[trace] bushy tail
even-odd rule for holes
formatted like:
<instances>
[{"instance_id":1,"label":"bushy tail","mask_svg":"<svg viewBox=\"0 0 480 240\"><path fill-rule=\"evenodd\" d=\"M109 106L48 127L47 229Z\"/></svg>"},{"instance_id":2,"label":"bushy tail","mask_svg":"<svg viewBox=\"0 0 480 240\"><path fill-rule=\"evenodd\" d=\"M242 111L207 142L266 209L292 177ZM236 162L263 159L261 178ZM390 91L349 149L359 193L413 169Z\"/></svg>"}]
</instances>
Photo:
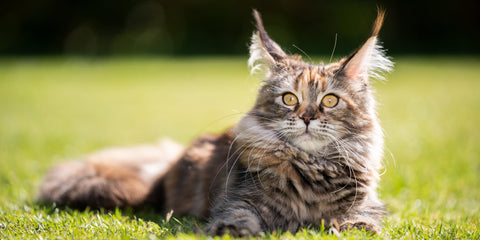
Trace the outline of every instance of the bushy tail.
<instances>
[{"instance_id":1,"label":"bushy tail","mask_svg":"<svg viewBox=\"0 0 480 240\"><path fill-rule=\"evenodd\" d=\"M141 146L125 148L112 148L90 155L83 161L62 163L54 167L47 173L41 186L38 198L40 202L51 202L76 208L83 208L87 207L94 208L137 207L152 200L151 196L156 184L175 162L183 151L183 147L170 140L164 140L157 146Z\"/></svg>"}]
</instances>

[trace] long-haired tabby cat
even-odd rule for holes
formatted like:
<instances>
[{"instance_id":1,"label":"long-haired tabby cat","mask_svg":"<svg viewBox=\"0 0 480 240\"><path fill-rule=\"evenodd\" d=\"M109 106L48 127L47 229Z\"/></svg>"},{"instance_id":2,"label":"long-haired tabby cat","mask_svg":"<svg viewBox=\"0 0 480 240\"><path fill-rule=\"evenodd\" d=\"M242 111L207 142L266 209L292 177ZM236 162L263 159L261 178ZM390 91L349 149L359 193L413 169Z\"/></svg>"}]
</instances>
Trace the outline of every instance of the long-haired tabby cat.
<instances>
[{"instance_id":1,"label":"long-haired tabby cat","mask_svg":"<svg viewBox=\"0 0 480 240\"><path fill-rule=\"evenodd\" d=\"M204 135L197 139L186 149L168 139L156 146L144 146L108 149L88 156L81 162L69 162L58 165L50 170L41 186L39 198L44 201L81 208L88 206L94 208L135 207L151 204L166 212L173 210L175 215L193 215L209 221L207 232L214 235L229 233L236 235L253 235L267 231L277 230L294 232L305 226L318 226L322 223L339 230L362 228L374 232L381 231L381 221L384 211L376 192L383 151L383 137L375 109L375 103L369 78L377 78L392 68L392 63L385 55L377 39L383 20L384 12L380 11L366 42L351 55L335 63L315 65L301 61L299 57L286 54L267 34L258 13L254 11L258 31L253 34L251 40L249 64L253 72L263 68L264 82L259 91L255 105L234 127L218 135Z\"/></svg>"}]
</instances>

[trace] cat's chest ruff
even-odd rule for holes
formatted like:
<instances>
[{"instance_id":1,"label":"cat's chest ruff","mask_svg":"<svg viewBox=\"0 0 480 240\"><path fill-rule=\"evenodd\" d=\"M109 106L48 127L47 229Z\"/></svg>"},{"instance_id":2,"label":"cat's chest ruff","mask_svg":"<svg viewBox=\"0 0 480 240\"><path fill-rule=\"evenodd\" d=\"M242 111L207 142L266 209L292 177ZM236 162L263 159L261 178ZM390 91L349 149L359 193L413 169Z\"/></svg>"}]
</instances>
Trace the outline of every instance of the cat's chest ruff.
<instances>
[{"instance_id":1,"label":"cat's chest ruff","mask_svg":"<svg viewBox=\"0 0 480 240\"><path fill-rule=\"evenodd\" d=\"M239 155L239 162L248 172L242 180L248 179L246 189L257 194L261 193L261 197L255 199L262 199L267 209L273 209L272 212L277 212L282 216L293 221L304 224L316 224L317 222L344 211L361 202L365 195L363 187L365 183L359 173L354 171L339 159L327 159L309 154L286 143L269 145L269 148L250 148Z\"/></svg>"},{"instance_id":2,"label":"cat's chest ruff","mask_svg":"<svg viewBox=\"0 0 480 240\"><path fill-rule=\"evenodd\" d=\"M355 180L350 168L336 161L332 161L318 156L314 156L291 146L288 144L278 144L268 149L251 149L243 153L240 157L240 161L248 171L254 173L260 177L257 181L261 181L262 185L269 184L283 192L296 192L301 200L309 203L318 201L332 194L343 186L350 184Z\"/></svg>"},{"instance_id":3,"label":"cat's chest ruff","mask_svg":"<svg viewBox=\"0 0 480 240\"><path fill-rule=\"evenodd\" d=\"M349 175L344 167L336 163L321 160L309 159L311 162L299 162L298 157L291 156L297 164L288 161L284 161L277 165L267 168L255 173L256 178L252 179L257 183L255 185L262 189L263 194L268 197L266 202L270 207L282 212L281 216L287 216L293 220L301 223L312 224L320 219L327 218L339 211L343 211L362 199L362 195L357 195L355 180Z\"/></svg>"}]
</instances>

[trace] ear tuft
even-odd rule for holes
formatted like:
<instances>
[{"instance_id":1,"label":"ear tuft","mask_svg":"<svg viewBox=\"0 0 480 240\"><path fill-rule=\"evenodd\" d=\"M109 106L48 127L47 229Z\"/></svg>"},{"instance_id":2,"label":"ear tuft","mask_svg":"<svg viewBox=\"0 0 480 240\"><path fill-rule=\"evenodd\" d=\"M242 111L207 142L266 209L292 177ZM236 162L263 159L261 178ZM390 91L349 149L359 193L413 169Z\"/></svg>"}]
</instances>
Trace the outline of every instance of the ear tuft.
<instances>
[{"instance_id":1,"label":"ear tuft","mask_svg":"<svg viewBox=\"0 0 480 240\"><path fill-rule=\"evenodd\" d=\"M380 8L378 8L377 11L377 17L373 25L370 35L370 37L374 36L378 36L378 35L383 24L383 23L385 16L386 13L384 9Z\"/></svg>"}]
</instances>

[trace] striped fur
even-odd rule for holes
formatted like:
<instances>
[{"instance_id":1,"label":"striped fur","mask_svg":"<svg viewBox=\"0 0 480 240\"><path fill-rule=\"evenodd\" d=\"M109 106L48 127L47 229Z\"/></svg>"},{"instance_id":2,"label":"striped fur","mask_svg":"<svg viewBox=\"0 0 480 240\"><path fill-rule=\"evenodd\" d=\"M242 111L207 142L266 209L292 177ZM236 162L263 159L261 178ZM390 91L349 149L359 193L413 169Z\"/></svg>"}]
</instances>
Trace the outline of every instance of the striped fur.
<instances>
[{"instance_id":1,"label":"striped fur","mask_svg":"<svg viewBox=\"0 0 480 240\"><path fill-rule=\"evenodd\" d=\"M375 102L369 82L369 77L378 77L381 71L390 71L392 64L380 49L376 38L380 29L384 14L380 11L370 36L364 45L348 57L336 63L325 65L314 65L301 61L299 57L287 55L266 33L258 13L254 11L258 31L253 35L249 63L253 71L264 68L266 74L255 104L236 126L220 135L205 135L196 140L186 150L174 143L167 142L157 146L151 146L110 150L89 156L85 162L66 163L55 167L48 173L40 190L40 200L78 207L110 208L131 206L135 207L151 204L166 212L173 210L175 215L193 215L210 221L207 228L209 234L220 235L228 232L238 236L255 235L261 232L278 230L294 232L305 226L317 226L323 223L337 230L346 230L352 228L364 228L369 231L379 232L384 211L376 192L383 153L383 136L375 110ZM285 93L294 94L297 104L288 105L282 100ZM334 96L338 103L329 106L322 100L326 96Z\"/></svg>"}]
</instances>

